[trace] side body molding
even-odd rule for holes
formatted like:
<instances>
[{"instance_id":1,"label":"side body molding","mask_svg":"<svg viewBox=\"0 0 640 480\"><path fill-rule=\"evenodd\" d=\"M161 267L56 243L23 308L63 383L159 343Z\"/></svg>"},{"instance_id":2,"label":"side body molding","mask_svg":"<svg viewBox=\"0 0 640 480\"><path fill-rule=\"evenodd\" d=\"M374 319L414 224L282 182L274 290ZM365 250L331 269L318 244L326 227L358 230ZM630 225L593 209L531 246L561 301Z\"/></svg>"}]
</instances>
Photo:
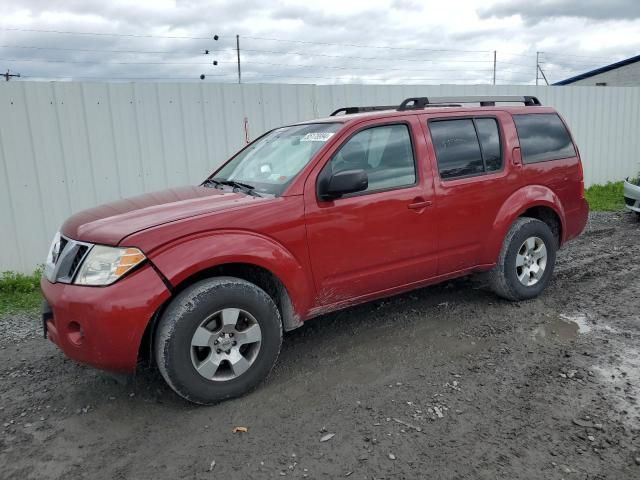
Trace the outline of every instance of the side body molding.
<instances>
[{"instance_id":1,"label":"side body molding","mask_svg":"<svg viewBox=\"0 0 640 480\"><path fill-rule=\"evenodd\" d=\"M548 187L541 185L528 185L519 189L509 196L498 212L493 224L490 237L486 243L482 257L483 261L482 263L491 264L495 263L501 249L504 238L514 221L526 211L531 208L536 207L547 207L553 210L558 216L560 220L563 238L566 235L566 225L564 209L560 200L556 194ZM561 238L561 245L565 239Z\"/></svg>"},{"instance_id":2,"label":"side body molding","mask_svg":"<svg viewBox=\"0 0 640 480\"><path fill-rule=\"evenodd\" d=\"M196 234L168 244L150 253L149 258L172 285L176 286L190 277L204 270L231 263L242 263L261 267L269 271L279 279L287 291L283 293L288 297L283 303L283 309L291 308L291 313L283 312L283 316L289 316L289 325L285 323L285 327L298 324L307 317L314 297L313 285L304 268L291 252L272 238L249 231L225 229Z\"/></svg>"}]
</instances>

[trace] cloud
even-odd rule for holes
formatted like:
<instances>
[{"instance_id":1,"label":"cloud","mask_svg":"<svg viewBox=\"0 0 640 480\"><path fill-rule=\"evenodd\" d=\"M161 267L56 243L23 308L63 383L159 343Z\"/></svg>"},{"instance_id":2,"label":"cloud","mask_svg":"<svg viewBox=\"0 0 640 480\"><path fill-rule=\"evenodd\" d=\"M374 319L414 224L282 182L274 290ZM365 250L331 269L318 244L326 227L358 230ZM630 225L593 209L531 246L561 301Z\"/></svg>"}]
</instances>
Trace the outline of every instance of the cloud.
<instances>
[{"instance_id":1,"label":"cloud","mask_svg":"<svg viewBox=\"0 0 640 480\"><path fill-rule=\"evenodd\" d=\"M582 18L599 21L610 20L630 20L640 18L640 0L540 0L535 1L527 0L511 0L501 2L488 8L480 9L480 18L496 17L501 18L518 15L526 22L532 24L552 19L565 17Z\"/></svg>"},{"instance_id":2,"label":"cloud","mask_svg":"<svg viewBox=\"0 0 640 480\"><path fill-rule=\"evenodd\" d=\"M319 3L289 0L270 2L255 0L107 0L2 0L0 6L0 72L8 68L32 79L96 79L109 81L132 78L197 81L205 73L207 82L236 82L235 34L239 34L244 82L421 84L428 83L488 83L492 80L493 50L498 50L498 83L533 83L535 76L535 51L543 51L544 69L552 82L637 53L640 48L640 23L637 3L611 0L602 8L596 1L566 2L540 0L536 3L483 1L487 6L480 12L474 0L352 0L325 0ZM114 35L47 33L38 30L65 32L110 33ZM513 20L513 15L521 15L523 22Z\"/></svg>"},{"instance_id":3,"label":"cloud","mask_svg":"<svg viewBox=\"0 0 640 480\"><path fill-rule=\"evenodd\" d=\"M392 0L391 7L398 10L404 10L409 11L415 13L422 11L424 6L423 2L416 0Z\"/></svg>"}]
</instances>

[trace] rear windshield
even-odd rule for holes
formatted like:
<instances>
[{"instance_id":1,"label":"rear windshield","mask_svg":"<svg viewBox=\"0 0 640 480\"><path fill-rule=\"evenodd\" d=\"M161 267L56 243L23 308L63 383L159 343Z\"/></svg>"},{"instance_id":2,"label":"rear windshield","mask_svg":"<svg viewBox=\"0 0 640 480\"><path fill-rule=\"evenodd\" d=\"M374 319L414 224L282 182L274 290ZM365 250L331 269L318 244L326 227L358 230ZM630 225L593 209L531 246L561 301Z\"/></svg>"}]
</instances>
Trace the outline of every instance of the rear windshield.
<instances>
[{"instance_id":1,"label":"rear windshield","mask_svg":"<svg viewBox=\"0 0 640 480\"><path fill-rule=\"evenodd\" d=\"M571 157L575 156L576 152L567 129L557 114L517 114L513 116L517 131L521 148L521 152L524 163L534 163Z\"/></svg>"}]
</instances>

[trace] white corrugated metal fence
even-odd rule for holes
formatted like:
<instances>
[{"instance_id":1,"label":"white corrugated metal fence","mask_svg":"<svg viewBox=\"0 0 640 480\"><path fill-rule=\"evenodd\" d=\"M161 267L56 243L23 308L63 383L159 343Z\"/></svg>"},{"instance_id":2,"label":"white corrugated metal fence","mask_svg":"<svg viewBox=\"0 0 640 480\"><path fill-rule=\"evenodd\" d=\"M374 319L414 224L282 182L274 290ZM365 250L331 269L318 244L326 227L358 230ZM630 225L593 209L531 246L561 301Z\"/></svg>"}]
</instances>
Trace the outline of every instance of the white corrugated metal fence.
<instances>
[{"instance_id":1,"label":"white corrugated metal fence","mask_svg":"<svg viewBox=\"0 0 640 480\"><path fill-rule=\"evenodd\" d=\"M0 270L30 271L43 261L51 238L62 222L72 213L111 200L177 185L198 182L245 143L245 137L254 138L272 127L326 115L338 107L349 105L394 105L411 96L478 95L537 95L543 104L555 106L568 121L582 153L587 184L619 180L639 170L640 88L497 86L403 86L339 85L329 86L258 84L244 85L201 83L128 83L30 82L0 82Z\"/></svg>"}]
</instances>

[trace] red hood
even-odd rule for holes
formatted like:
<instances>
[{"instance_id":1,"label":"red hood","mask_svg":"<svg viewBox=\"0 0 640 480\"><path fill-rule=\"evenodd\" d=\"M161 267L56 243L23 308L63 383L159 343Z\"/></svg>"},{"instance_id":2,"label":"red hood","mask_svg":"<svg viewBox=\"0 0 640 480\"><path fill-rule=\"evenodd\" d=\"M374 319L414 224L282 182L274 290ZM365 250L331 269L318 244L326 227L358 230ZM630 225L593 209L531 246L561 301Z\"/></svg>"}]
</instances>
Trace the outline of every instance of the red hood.
<instances>
[{"instance_id":1,"label":"red hood","mask_svg":"<svg viewBox=\"0 0 640 480\"><path fill-rule=\"evenodd\" d=\"M131 234L151 227L189 217L211 212L228 209L261 200L259 198L239 193L224 192L217 189L197 186L186 186L146 194L109 203L77 213L68 219L63 225L61 230L64 235L76 240L109 245L117 245L122 239Z\"/></svg>"}]
</instances>

